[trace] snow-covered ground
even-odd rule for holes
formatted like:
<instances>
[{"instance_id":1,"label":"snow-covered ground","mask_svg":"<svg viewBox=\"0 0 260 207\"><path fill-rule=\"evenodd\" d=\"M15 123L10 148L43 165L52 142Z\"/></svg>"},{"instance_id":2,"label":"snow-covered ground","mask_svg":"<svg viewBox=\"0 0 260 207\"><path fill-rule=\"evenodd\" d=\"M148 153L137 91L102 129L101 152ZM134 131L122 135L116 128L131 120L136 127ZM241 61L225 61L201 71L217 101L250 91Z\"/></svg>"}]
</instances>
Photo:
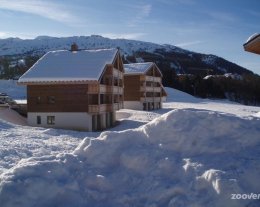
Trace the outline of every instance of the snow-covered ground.
<instances>
[{"instance_id":1,"label":"snow-covered ground","mask_svg":"<svg viewBox=\"0 0 260 207\"><path fill-rule=\"evenodd\" d=\"M181 91L175 90L170 88L166 88L166 91L168 95L166 104L165 102L163 106L165 109L189 109L187 108L194 109L200 109L204 110L221 112L235 115L244 117L247 116L259 116L260 107L248 106L226 100L220 100L202 99L194 97Z\"/></svg>"},{"instance_id":2,"label":"snow-covered ground","mask_svg":"<svg viewBox=\"0 0 260 207\"><path fill-rule=\"evenodd\" d=\"M149 112L123 109L117 113L118 125L113 128L101 133L80 132L67 130L36 128L11 123L18 115L8 111L0 112L0 185L0 207L19 206L33 207L68 206L147 206L151 207L160 206L178 207L195 206L246 206L253 207L260 206L260 199L231 199L232 194L260 194L259 180L260 170L260 107L251 107L224 101L203 99L199 99L179 91L167 88L168 98L163 109ZM7 120L10 112L12 119ZM22 124L21 119L18 123Z\"/></svg>"}]
</instances>

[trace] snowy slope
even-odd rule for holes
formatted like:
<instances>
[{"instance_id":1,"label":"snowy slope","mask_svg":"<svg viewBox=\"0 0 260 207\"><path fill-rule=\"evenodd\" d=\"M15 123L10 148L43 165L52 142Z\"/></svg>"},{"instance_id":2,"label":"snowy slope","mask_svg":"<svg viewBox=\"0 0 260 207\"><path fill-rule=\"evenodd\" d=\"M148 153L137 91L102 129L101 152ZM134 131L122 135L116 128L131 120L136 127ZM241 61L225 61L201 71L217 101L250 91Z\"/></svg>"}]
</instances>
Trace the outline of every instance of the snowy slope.
<instances>
[{"instance_id":1,"label":"snowy slope","mask_svg":"<svg viewBox=\"0 0 260 207\"><path fill-rule=\"evenodd\" d=\"M123 109L117 113L118 125L108 131L101 133L78 132L65 130L36 128L12 124L0 119L0 174L0 199L1 207L18 206L42 206L46 207L57 206L114 206L167 206L171 207L204 206L245 206L254 207L259 206L259 200L250 199L238 200L231 200L231 193L259 193L260 155L260 121L259 117L260 107L252 107L236 104L226 101L199 99L174 89L166 88L168 95L168 100L164 105L164 109L148 112Z\"/></svg>"},{"instance_id":2,"label":"snowy slope","mask_svg":"<svg viewBox=\"0 0 260 207\"><path fill-rule=\"evenodd\" d=\"M235 102L232 102L228 100L222 100L224 99L217 100L207 99L197 98L191 95L184 92L169 88L166 87L166 91L168 95L166 103L163 103L164 110L175 108L173 109L195 109L211 111L216 111L218 112L230 114L243 117L253 116L257 116L260 110L260 107L248 106L243 105Z\"/></svg>"}]
</instances>

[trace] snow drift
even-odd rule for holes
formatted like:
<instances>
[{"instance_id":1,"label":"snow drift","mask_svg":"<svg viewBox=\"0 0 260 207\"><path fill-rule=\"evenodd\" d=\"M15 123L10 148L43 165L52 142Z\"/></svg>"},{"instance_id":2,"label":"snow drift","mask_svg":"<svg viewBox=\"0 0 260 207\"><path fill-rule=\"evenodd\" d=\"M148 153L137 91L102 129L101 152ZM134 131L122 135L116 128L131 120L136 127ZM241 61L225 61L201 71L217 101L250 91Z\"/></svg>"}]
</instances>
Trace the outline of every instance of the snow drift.
<instances>
[{"instance_id":1,"label":"snow drift","mask_svg":"<svg viewBox=\"0 0 260 207\"><path fill-rule=\"evenodd\" d=\"M104 132L96 139L85 138L72 154L61 154L54 156L24 159L17 165L1 175L0 180L0 202L2 207L17 206L36 206L40 207L53 206L85 206L147 206L151 207L160 206L179 207L196 206L259 206L259 200L231 200L231 193L259 193L260 189L258 181L260 172L260 139L259 134L260 128L259 117L242 118L216 112L197 110L174 110L162 116L139 128L116 132Z\"/></svg>"}]
</instances>

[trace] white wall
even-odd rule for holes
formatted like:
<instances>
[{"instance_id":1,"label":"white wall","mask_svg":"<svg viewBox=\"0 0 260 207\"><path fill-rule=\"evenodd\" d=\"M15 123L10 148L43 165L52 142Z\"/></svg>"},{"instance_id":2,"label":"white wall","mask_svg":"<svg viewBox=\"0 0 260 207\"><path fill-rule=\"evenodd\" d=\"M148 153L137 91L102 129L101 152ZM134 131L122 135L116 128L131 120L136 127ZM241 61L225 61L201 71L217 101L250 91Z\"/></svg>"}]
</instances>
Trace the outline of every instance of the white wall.
<instances>
[{"instance_id":1,"label":"white wall","mask_svg":"<svg viewBox=\"0 0 260 207\"><path fill-rule=\"evenodd\" d=\"M27 116L27 121L30 126L36 126L52 128L58 128L69 129L78 130L91 131L92 129L92 117L88 113L80 112L77 113L73 112L57 112L39 113L35 112L37 113L28 112ZM47 116L55 116L55 124L53 125L48 125L47 122ZM41 116L41 124L37 125L37 116Z\"/></svg>"},{"instance_id":2,"label":"white wall","mask_svg":"<svg viewBox=\"0 0 260 207\"><path fill-rule=\"evenodd\" d=\"M166 102L167 100L167 96L163 96L162 98L162 102Z\"/></svg>"},{"instance_id":3,"label":"white wall","mask_svg":"<svg viewBox=\"0 0 260 207\"><path fill-rule=\"evenodd\" d=\"M143 110L143 103L138 101L124 101L124 108L127 109L142 110Z\"/></svg>"}]
</instances>

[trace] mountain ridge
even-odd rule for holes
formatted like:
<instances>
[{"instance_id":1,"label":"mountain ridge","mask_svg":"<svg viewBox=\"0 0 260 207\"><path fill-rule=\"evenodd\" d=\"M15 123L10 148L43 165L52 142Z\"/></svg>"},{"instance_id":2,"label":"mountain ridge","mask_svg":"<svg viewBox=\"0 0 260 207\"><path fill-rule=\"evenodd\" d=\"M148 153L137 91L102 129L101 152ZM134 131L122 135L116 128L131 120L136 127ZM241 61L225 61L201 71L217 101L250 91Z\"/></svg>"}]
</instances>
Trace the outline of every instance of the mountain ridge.
<instances>
[{"instance_id":1,"label":"mountain ridge","mask_svg":"<svg viewBox=\"0 0 260 207\"><path fill-rule=\"evenodd\" d=\"M253 72L236 64L215 55L209 54L203 54L183 49L174 45L166 44L159 44L137 40L119 39L110 39L99 35L62 37L54 37L41 35L33 39L26 39L14 38L0 39L0 56L17 56L36 55L41 56L45 53L51 50L66 49L70 49L70 45L75 42L77 43L80 49L89 49L114 48L119 48L121 53L125 58L125 62L138 62L136 58L148 59L152 59L153 62L159 63L162 71L173 69L177 73L183 74L196 73L200 74L200 70L206 73L210 71L214 74L233 73L244 74L253 73ZM168 63L168 68L166 68L165 64L160 64L161 61ZM158 58L157 56L161 56L163 58Z\"/></svg>"},{"instance_id":2,"label":"mountain ridge","mask_svg":"<svg viewBox=\"0 0 260 207\"><path fill-rule=\"evenodd\" d=\"M175 46L166 44L162 45L150 42L141 41L137 40L119 39L112 39L100 36L101 35L92 35L90 36L82 36L60 37L42 36L38 36L34 39L26 39L14 38L0 39L0 55L13 55L24 54L24 50L29 54L37 53L37 52L41 54L46 52L50 50L63 49L69 49L71 44L75 42L78 44L79 48L86 49L110 48L112 47L116 48L121 47L124 53L130 55L134 51L139 49L149 51L153 51L156 49L162 49L162 48L174 50L181 52L186 51L186 50L179 48Z\"/></svg>"}]
</instances>

